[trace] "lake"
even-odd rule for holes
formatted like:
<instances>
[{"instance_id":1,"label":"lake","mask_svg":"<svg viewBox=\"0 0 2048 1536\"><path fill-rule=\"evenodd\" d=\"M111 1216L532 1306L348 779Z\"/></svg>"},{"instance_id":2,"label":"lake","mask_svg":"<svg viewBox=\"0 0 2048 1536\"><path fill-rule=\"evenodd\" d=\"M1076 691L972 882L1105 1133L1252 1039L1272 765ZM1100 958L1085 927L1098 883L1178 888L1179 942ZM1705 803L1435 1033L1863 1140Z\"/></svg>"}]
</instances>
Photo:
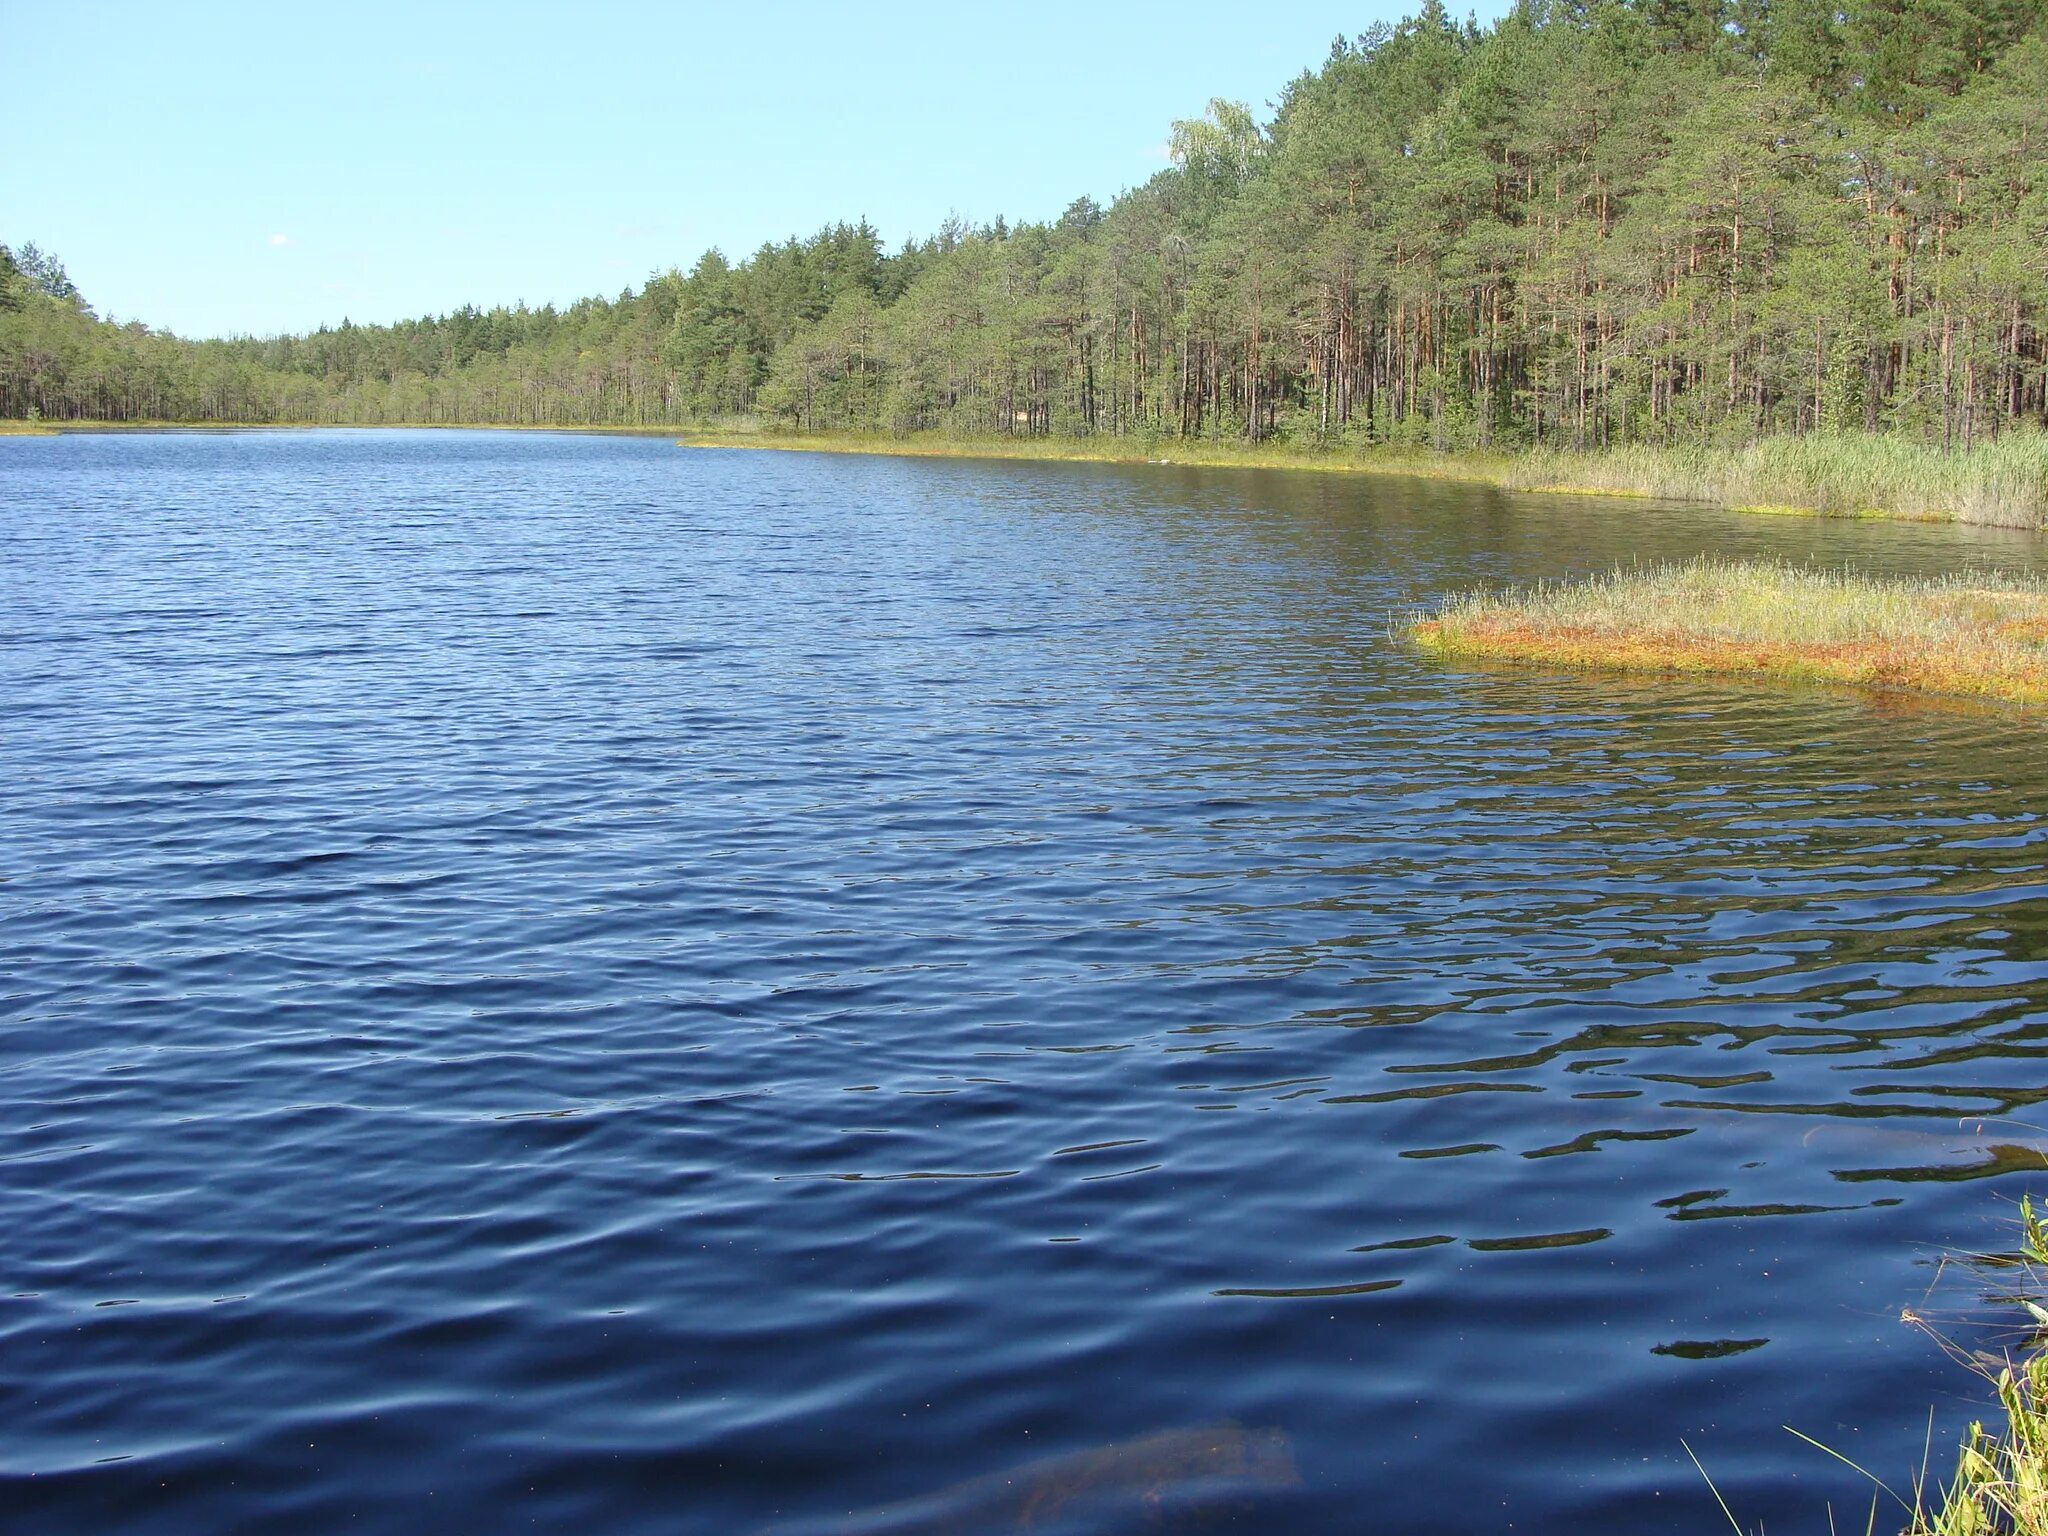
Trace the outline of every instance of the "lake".
<instances>
[{"instance_id":1,"label":"lake","mask_svg":"<svg viewBox=\"0 0 2048 1536\"><path fill-rule=\"evenodd\" d=\"M1968 1303L1970 1286L1929 1288L1942 1251L2010 1246L2012 1203L2048 1168L2048 758L2039 726L1994 711L1839 690L1478 667L1416 655L1394 626L1440 593L1711 551L1905 572L2048 565L2034 535L1762 517L1391 478L683 450L664 440L539 434L331 432L0 438L0 1503L23 1532L634 1532L1712 1530L1726 1526L1684 1445L1750 1526L1862 1529L1868 1486L1787 1424L1907 1487L1932 1427L1936 1476L1987 1393L1899 1314Z\"/></svg>"}]
</instances>

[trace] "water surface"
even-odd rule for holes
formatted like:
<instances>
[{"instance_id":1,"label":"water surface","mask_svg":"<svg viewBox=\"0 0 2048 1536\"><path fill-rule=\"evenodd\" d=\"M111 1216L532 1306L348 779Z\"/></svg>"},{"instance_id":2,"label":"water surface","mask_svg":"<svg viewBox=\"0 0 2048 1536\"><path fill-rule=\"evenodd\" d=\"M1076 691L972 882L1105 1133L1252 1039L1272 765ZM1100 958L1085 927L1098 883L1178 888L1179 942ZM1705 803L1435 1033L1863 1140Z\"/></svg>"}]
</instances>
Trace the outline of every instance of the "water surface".
<instances>
[{"instance_id":1,"label":"water surface","mask_svg":"<svg viewBox=\"0 0 2048 1536\"><path fill-rule=\"evenodd\" d=\"M1440 592L1711 550L1908 572L2048 564L2034 538L1302 474L737 454L594 436L338 432L0 439L0 1506L34 1532L554 1530L622 1532L1708 1530L1720 1519L1679 1444L1691 1444L1744 1518L1791 1531L1863 1515L1860 1480L1781 1430L1789 1423L1902 1482L1978 1406L1975 1385L1900 1321L1943 1246L1984 1247L2043 1165L2048 762L2039 728L2005 714L1833 690L1476 668L1415 655L1389 624Z\"/></svg>"}]
</instances>

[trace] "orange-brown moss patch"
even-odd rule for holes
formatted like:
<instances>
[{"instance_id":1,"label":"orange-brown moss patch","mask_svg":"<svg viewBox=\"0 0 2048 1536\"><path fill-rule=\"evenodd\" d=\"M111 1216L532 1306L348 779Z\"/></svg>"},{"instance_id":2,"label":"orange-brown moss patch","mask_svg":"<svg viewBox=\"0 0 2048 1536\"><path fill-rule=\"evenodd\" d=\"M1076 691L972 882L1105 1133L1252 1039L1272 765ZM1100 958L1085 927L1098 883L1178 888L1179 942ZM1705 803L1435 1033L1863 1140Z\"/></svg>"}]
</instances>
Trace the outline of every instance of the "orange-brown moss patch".
<instances>
[{"instance_id":1,"label":"orange-brown moss patch","mask_svg":"<svg viewBox=\"0 0 2048 1536\"><path fill-rule=\"evenodd\" d=\"M1669 630L1617 631L1577 625L1541 625L1516 620L1487 618L1465 623L1425 622L1411 630L1420 645L1441 654L1495 658L1581 668L1779 677L1995 699L2030 705L2048 704L2048 653L2026 662L1965 647L1924 647L1905 642L1877 640L1808 645L1709 638ZM2048 641L2048 619L2002 622L1994 627L2011 638Z\"/></svg>"}]
</instances>

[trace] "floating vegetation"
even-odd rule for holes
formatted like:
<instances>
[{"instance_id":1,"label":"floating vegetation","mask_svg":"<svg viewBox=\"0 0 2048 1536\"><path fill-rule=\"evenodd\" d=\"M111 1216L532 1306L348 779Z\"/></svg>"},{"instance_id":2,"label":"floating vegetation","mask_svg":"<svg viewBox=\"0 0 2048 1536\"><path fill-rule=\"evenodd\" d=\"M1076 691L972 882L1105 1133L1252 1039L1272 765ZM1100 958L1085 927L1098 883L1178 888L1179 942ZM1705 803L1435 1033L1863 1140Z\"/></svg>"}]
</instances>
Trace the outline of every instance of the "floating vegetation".
<instances>
[{"instance_id":1,"label":"floating vegetation","mask_svg":"<svg viewBox=\"0 0 2048 1536\"><path fill-rule=\"evenodd\" d=\"M1715 501L1744 512L1950 521L2039 528L2048 517L2048 441L2033 433L2014 433L1959 449L1877 433L1817 433L1799 437L1775 437L1737 448L1635 445L1587 452L1531 451L1518 457L1500 483L1520 489Z\"/></svg>"},{"instance_id":2,"label":"floating vegetation","mask_svg":"<svg viewBox=\"0 0 2048 1536\"><path fill-rule=\"evenodd\" d=\"M1388 1240L1353 1247L1352 1252L1365 1252L1420 1249L1453 1243L1457 1240L1449 1234L1433 1234L1426 1236Z\"/></svg>"}]
</instances>

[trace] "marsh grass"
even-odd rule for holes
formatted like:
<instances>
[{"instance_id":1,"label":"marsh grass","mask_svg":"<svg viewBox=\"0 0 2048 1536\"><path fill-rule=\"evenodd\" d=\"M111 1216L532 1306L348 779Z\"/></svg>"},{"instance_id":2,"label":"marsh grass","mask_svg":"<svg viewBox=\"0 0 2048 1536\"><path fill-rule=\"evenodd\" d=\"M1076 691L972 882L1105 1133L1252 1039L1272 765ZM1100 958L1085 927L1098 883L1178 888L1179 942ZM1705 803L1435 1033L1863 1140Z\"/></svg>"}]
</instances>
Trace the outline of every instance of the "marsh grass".
<instances>
[{"instance_id":1,"label":"marsh grass","mask_svg":"<svg viewBox=\"0 0 2048 1536\"><path fill-rule=\"evenodd\" d=\"M1577 667L1762 676L1836 682L2035 705L2048 704L2048 581L2021 576L1977 575L1920 580L1888 579L1774 563L1701 559L1689 563L1633 570L1515 593L1458 597L1408 631L1423 649L1451 656L1497 658Z\"/></svg>"},{"instance_id":2,"label":"marsh grass","mask_svg":"<svg viewBox=\"0 0 2048 1536\"><path fill-rule=\"evenodd\" d=\"M1507 456L1462 456L1437 454L1424 449L1386 448L1357 453L1296 447L1285 443L1248 444L1240 441L1137 437L959 436L934 432L894 435L878 433L743 431L679 433L679 445L696 448L740 448L909 457L982 458L1044 462L1140 464L1372 473L1502 484L1511 462Z\"/></svg>"},{"instance_id":3,"label":"marsh grass","mask_svg":"<svg viewBox=\"0 0 2048 1536\"><path fill-rule=\"evenodd\" d=\"M1916 1488L1903 1536L2048 1536L2048 1333L2048 1309L2043 1306L2044 1287L2048 1287L2048 1234L2030 1198L2021 1199L2021 1250L2016 1255L1982 1256L1964 1261L1969 1268L1997 1278L1992 1300L2024 1314L2026 1334L2016 1348L1990 1353L1967 1351L1908 1311L1906 1320L1924 1326L1951 1355L1985 1378L1993 1387L2001 1421L1988 1428L1983 1420L1970 1424L1953 1476L1936 1501L1927 1499L1924 1487Z\"/></svg>"},{"instance_id":4,"label":"marsh grass","mask_svg":"<svg viewBox=\"0 0 2048 1536\"><path fill-rule=\"evenodd\" d=\"M1547 449L1438 453L1425 448L1135 438L959 437L938 433L791 433L755 429L681 434L684 446L776 448L823 452L1289 469L1414 476L1489 484L1513 491L1712 502L1749 511L1849 517L1887 517L2037 528L2048 524L2048 434L2017 432L1966 449L1950 450L1904 438L1850 434L1771 439L1742 448L1633 446L1594 451Z\"/></svg>"},{"instance_id":5,"label":"marsh grass","mask_svg":"<svg viewBox=\"0 0 2048 1536\"><path fill-rule=\"evenodd\" d=\"M2020 1202L2021 1249L2016 1253L1966 1255L1941 1261L1936 1277L1956 1266L1992 1284L1982 1301L2025 1317L2020 1334L2010 1347L1994 1351L1968 1350L1909 1307L1901 1319L1926 1331L1951 1357L1990 1384L2000 1417L1990 1425L1981 1419L1970 1423L1949 1482L1937 1489L1930 1480L1932 1413L1929 1417L1930 1439L1920 1467L1904 1490L1817 1439L1787 1425L1787 1432L1867 1479L1875 1490L1863 1530L1867 1536L1896 1531L1901 1536L2048 1536L2048 1307L2043 1304L2048 1281L2048 1233L2030 1199ZM1680 1443L1705 1481L1729 1527L1740 1536L1751 1536L1689 1444ZM1828 1530L1838 1531L1831 1509Z\"/></svg>"},{"instance_id":6,"label":"marsh grass","mask_svg":"<svg viewBox=\"0 0 2048 1536\"><path fill-rule=\"evenodd\" d=\"M1772 439L1738 449L1624 447L1593 454L1534 452L1515 459L1504 484L1523 490L1566 489L1713 501L1743 510L1808 512L1836 516L1883 516L2035 528L2048 524L2048 434L2011 433L1991 442L1953 451L1904 438L1875 435L1829 435Z\"/></svg>"},{"instance_id":7,"label":"marsh grass","mask_svg":"<svg viewBox=\"0 0 2048 1536\"><path fill-rule=\"evenodd\" d=\"M2048 1354L2038 1350L2021 1360L2007 1362L1987 1374L1993 1382L2004 1423L1988 1430L1983 1422L1973 1422L1959 1456L1957 1470L1935 1506L1918 1504L1903 1536L2048 1536Z\"/></svg>"}]
</instances>

